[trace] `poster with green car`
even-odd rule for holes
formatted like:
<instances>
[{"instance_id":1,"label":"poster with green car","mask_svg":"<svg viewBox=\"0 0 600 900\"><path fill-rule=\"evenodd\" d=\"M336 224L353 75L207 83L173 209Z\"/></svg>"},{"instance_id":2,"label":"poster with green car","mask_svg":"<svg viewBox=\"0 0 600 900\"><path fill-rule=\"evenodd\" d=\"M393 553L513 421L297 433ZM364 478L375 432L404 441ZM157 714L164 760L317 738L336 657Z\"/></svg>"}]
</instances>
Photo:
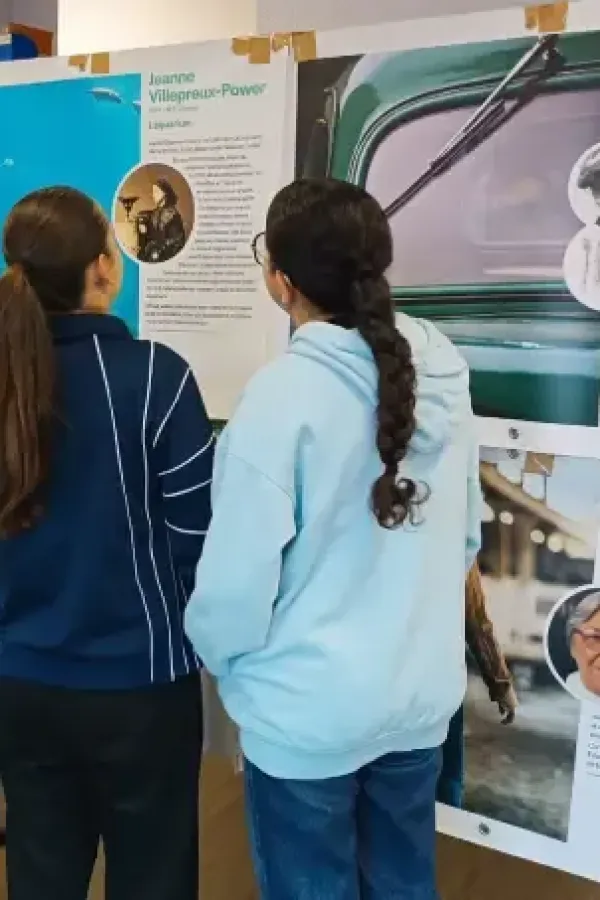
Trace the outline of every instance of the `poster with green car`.
<instances>
[{"instance_id":1,"label":"poster with green car","mask_svg":"<svg viewBox=\"0 0 600 900\"><path fill-rule=\"evenodd\" d=\"M475 413L483 417L593 427L598 425L600 364L600 107L600 35L589 32L318 60L298 66L297 170L300 175L331 175L365 186L386 208L394 239L396 257L388 275L399 310L431 319L458 345L470 365ZM572 286L584 279L589 286L585 295Z\"/></svg>"}]
</instances>

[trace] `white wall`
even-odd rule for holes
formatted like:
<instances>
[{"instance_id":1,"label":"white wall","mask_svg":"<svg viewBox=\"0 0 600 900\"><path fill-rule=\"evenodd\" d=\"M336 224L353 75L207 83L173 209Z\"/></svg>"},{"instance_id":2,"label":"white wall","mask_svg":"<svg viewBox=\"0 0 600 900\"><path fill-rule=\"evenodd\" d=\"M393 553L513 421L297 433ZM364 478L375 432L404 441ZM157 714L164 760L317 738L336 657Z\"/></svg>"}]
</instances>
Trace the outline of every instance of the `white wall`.
<instances>
[{"instance_id":1,"label":"white wall","mask_svg":"<svg viewBox=\"0 0 600 900\"><path fill-rule=\"evenodd\" d=\"M0 0L0 24L3 10L12 3L14 20L25 21L19 11L33 10L30 19L58 5L58 52L62 55L108 50L115 50L228 37L252 33L265 33L270 31L311 29L325 30L404 20L510 8L527 5L528 0ZM572 20L582 20L583 7L594 13L600 6L600 0L573 0ZM506 15L511 18L515 15L507 10ZM437 30L435 22L430 28Z\"/></svg>"},{"instance_id":2,"label":"white wall","mask_svg":"<svg viewBox=\"0 0 600 900\"><path fill-rule=\"evenodd\" d=\"M325 30L412 19L476 12L486 12L502 8L525 6L535 0L257 0L257 29L261 33L282 30Z\"/></svg>"},{"instance_id":3,"label":"white wall","mask_svg":"<svg viewBox=\"0 0 600 900\"><path fill-rule=\"evenodd\" d=\"M116 50L222 38L253 33L256 29L256 0L58 0L58 51L60 55ZM54 0L37 0L37 2L54 2Z\"/></svg>"},{"instance_id":4,"label":"white wall","mask_svg":"<svg viewBox=\"0 0 600 900\"><path fill-rule=\"evenodd\" d=\"M55 32L57 25L57 8L58 0L3 0L2 4L9 9L9 19L14 22ZM81 0L81 5L85 4L86 0Z\"/></svg>"},{"instance_id":5,"label":"white wall","mask_svg":"<svg viewBox=\"0 0 600 900\"><path fill-rule=\"evenodd\" d=\"M4 27L9 22L11 18L10 9L10 0L0 0L0 28Z\"/></svg>"}]
</instances>

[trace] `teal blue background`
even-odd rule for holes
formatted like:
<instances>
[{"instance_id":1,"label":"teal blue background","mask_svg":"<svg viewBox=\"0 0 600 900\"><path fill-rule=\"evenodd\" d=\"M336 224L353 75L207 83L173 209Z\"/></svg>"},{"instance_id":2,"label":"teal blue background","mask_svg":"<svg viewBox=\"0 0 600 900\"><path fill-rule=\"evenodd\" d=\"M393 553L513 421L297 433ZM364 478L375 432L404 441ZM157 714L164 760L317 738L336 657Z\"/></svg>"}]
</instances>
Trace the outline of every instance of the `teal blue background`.
<instances>
[{"instance_id":1,"label":"teal blue background","mask_svg":"<svg viewBox=\"0 0 600 900\"><path fill-rule=\"evenodd\" d=\"M130 169L139 164L141 157L140 114L134 103L140 101L141 77L136 74L72 79L27 85L13 85L0 88L0 225L14 204L27 193L41 187L61 184L77 188L92 196L111 215L114 197L121 182ZM139 327L139 265L125 256L123 291L114 309L136 335ZM113 94L93 93L98 88Z\"/></svg>"}]
</instances>

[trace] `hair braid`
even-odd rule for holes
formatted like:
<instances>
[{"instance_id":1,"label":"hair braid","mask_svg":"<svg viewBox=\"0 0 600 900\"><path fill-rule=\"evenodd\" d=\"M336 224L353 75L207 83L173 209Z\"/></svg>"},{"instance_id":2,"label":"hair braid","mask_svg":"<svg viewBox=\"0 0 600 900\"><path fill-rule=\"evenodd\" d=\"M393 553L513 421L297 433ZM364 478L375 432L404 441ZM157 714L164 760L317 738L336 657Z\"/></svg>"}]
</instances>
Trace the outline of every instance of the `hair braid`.
<instances>
[{"instance_id":1,"label":"hair braid","mask_svg":"<svg viewBox=\"0 0 600 900\"><path fill-rule=\"evenodd\" d=\"M373 509L381 526L390 529L397 527L407 519L414 523L414 509L426 498L419 498L417 484L409 478L399 478L399 466L406 455L409 444L415 430L416 374L409 342L397 331L389 286L385 276L360 278L355 284L355 316L358 330L371 349L378 371L377 446L385 470L373 485L372 498Z\"/></svg>"}]
</instances>

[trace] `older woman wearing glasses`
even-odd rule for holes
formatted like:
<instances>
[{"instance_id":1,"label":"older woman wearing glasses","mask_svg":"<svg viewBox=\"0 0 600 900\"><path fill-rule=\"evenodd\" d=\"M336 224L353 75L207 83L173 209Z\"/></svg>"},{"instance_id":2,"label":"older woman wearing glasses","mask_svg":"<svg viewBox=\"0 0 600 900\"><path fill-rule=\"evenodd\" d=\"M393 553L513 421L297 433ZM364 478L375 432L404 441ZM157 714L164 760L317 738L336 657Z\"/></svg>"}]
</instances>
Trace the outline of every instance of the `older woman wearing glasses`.
<instances>
[{"instance_id":1,"label":"older woman wearing glasses","mask_svg":"<svg viewBox=\"0 0 600 900\"><path fill-rule=\"evenodd\" d=\"M566 636L571 655L577 667L577 671L568 676L566 683L567 688L578 700L598 702L600 698L600 589L586 595L571 606L566 618Z\"/></svg>"}]
</instances>

